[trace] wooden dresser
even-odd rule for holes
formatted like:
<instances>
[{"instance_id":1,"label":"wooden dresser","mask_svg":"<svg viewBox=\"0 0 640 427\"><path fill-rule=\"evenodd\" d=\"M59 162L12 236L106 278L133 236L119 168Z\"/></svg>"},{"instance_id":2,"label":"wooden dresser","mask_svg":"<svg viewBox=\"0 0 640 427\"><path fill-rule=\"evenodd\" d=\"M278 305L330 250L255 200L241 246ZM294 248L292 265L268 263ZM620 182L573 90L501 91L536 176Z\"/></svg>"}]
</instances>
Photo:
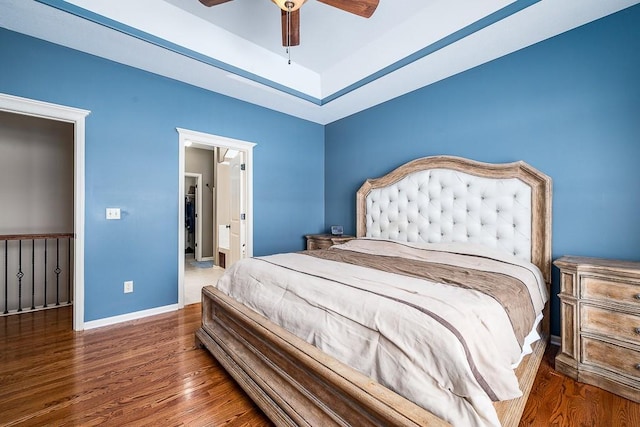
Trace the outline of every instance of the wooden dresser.
<instances>
[{"instance_id":1,"label":"wooden dresser","mask_svg":"<svg viewBox=\"0 0 640 427\"><path fill-rule=\"evenodd\" d=\"M306 246L307 250L326 249L336 244L344 243L355 238L355 236L340 235L342 236L327 234L311 234L306 236Z\"/></svg>"},{"instance_id":2,"label":"wooden dresser","mask_svg":"<svg viewBox=\"0 0 640 427\"><path fill-rule=\"evenodd\" d=\"M592 258L564 256L553 263L560 269L561 333L561 347L555 361L556 369L576 380L597 386L634 401L640 402L640 262L620 261Z\"/></svg>"}]
</instances>

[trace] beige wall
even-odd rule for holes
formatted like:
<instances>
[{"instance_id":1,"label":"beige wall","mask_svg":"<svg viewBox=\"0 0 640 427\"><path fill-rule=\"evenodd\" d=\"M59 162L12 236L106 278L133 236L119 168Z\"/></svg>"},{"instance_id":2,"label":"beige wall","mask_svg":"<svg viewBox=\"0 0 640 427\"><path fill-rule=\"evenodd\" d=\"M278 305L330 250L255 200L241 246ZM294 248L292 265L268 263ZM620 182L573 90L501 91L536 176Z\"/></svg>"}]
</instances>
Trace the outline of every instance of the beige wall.
<instances>
[{"instance_id":1,"label":"beige wall","mask_svg":"<svg viewBox=\"0 0 640 427\"><path fill-rule=\"evenodd\" d=\"M189 147L185 149L185 173L197 173L202 175L202 248L202 257L213 257L214 253L215 231L213 226L214 222L213 213L215 208L214 203L214 195L212 191L215 187L214 163L215 163L214 151L197 148ZM187 187L184 192L188 191Z\"/></svg>"},{"instance_id":2,"label":"beige wall","mask_svg":"<svg viewBox=\"0 0 640 427\"><path fill-rule=\"evenodd\" d=\"M73 124L0 111L0 234L47 233L73 232L73 189L74 161L73 157L74 129Z\"/></svg>"}]
</instances>

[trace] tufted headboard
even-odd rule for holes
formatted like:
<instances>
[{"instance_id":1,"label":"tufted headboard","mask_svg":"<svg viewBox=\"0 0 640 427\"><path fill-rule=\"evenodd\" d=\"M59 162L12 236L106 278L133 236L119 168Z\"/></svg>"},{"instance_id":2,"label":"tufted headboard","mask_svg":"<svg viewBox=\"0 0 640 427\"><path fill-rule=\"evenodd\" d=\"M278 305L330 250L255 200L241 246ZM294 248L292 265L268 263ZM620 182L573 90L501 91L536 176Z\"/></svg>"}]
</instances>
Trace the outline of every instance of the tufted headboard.
<instances>
[{"instance_id":1,"label":"tufted headboard","mask_svg":"<svg viewBox=\"0 0 640 427\"><path fill-rule=\"evenodd\" d=\"M504 250L520 258L529 260L540 268L547 283L551 281L551 178L522 161L506 164L488 164L452 156L437 156L417 159L399 167L383 177L367 180L357 192L357 236L413 242L470 242Z\"/></svg>"}]
</instances>

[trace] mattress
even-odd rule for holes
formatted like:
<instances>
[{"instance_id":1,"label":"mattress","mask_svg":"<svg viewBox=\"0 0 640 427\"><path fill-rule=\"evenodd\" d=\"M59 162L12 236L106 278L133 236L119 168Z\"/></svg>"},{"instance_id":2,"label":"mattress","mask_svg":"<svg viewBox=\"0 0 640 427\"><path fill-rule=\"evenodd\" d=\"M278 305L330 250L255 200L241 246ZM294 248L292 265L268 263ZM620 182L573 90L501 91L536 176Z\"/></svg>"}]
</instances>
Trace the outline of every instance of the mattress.
<instances>
[{"instance_id":1,"label":"mattress","mask_svg":"<svg viewBox=\"0 0 640 427\"><path fill-rule=\"evenodd\" d=\"M218 289L327 353L453 424L463 426L500 426L492 401L512 399L521 395L513 369L531 340L531 334L548 297L542 275L534 265L497 250L465 244L422 244L373 239L357 239L325 250L283 254L241 260L231 266L216 285Z\"/></svg>"}]
</instances>

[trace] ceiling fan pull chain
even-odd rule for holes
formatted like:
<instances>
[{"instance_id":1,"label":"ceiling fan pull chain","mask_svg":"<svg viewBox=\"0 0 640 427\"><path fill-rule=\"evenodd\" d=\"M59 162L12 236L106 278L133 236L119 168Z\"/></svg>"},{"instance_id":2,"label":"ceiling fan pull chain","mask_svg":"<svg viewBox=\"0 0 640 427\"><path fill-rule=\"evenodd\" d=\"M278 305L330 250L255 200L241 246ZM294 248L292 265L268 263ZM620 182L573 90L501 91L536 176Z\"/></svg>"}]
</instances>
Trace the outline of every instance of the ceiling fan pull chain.
<instances>
[{"instance_id":1,"label":"ceiling fan pull chain","mask_svg":"<svg viewBox=\"0 0 640 427\"><path fill-rule=\"evenodd\" d=\"M294 4L290 1L287 1L285 4L288 10L287 13L287 47L286 51L288 56L288 65L292 64L291 63L291 19L290 21L291 15L291 11Z\"/></svg>"},{"instance_id":2,"label":"ceiling fan pull chain","mask_svg":"<svg viewBox=\"0 0 640 427\"><path fill-rule=\"evenodd\" d=\"M292 64L291 63L290 54L290 35L290 8L287 12L287 43L286 52L288 56L288 65Z\"/></svg>"}]
</instances>

